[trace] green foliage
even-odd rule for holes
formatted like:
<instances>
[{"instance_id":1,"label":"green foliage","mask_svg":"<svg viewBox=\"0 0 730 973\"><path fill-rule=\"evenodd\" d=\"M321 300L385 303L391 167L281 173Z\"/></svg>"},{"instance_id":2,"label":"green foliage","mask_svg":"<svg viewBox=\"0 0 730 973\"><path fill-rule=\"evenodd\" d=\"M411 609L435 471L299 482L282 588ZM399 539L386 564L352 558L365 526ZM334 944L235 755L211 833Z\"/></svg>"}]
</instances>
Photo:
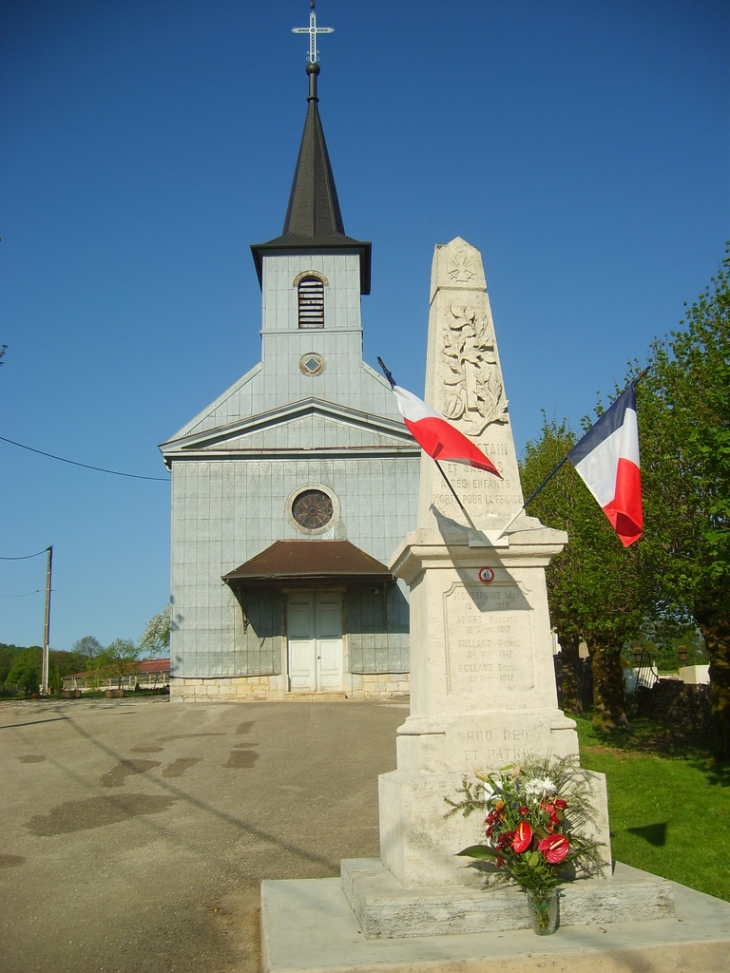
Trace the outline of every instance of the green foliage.
<instances>
[{"instance_id":1,"label":"green foliage","mask_svg":"<svg viewBox=\"0 0 730 973\"><path fill-rule=\"evenodd\" d=\"M142 653L151 658L165 654L169 651L170 642L171 612L172 605L169 603L163 610L149 619L139 643Z\"/></svg>"},{"instance_id":2,"label":"green foliage","mask_svg":"<svg viewBox=\"0 0 730 973\"><path fill-rule=\"evenodd\" d=\"M32 647L21 650L15 657L4 683L7 688L18 687L28 695L34 692L38 692L42 676L42 649L38 647Z\"/></svg>"},{"instance_id":3,"label":"green foliage","mask_svg":"<svg viewBox=\"0 0 730 973\"><path fill-rule=\"evenodd\" d=\"M640 424L645 511L645 538L641 545L646 571L657 580L656 613L696 624L701 630L710 664L711 690L717 757L730 758L730 245L722 265L711 285L686 312L685 328L652 345L648 374L637 387L637 407Z\"/></svg>"},{"instance_id":4,"label":"green foliage","mask_svg":"<svg viewBox=\"0 0 730 973\"><path fill-rule=\"evenodd\" d=\"M136 672L141 650L131 639L116 639L97 657L95 668L99 675L111 675L118 679L118 687L121 688L121 682L123 678Z\"/></svg>"},{"instance_id":5,"label":"green foliage","mask_svg":"<svg viewBox=\"0 0 730 973\"><path fill-rule=\"evenodd\" d=\"M683 646L686 651L686 665L706 665L708 660L701 632L695 626L683 624L672 618L660 617L656 619L652 617L647 618L639 636L632 644L633 648L647 650L660 672L676 672L681 664L679 651Z\"/></svg>"},{"instance_id":6,"label":"green foliage","mask_svg":"<svg viewBox=\"0 0 730 973\"><path fill-rule=\"evenodd\" d=\"M13 644L0 643L0 685L4 684L11 669L15 658L19 652L23 651L25 647L19 647Z\"/></svg>"},{"instance_id":7,"label":"green foliage","mask_svg":"<svg viewBox=\"0 0 730 973\"><path fill-rule=\"evenodd\" d=\"M62 689L62 681L60 669L57 664L50 663L49 667L48 688L50 693L59 693Z\"/></svg>"},{"instance_id":8,"label":"green foliage","mask_svg":"<svg viewBox=\"0 0 730 973\"><path fill-rule=\"evenodd\" d=\"M572 466L567 462L530 505L529 512L550 527L567 530L569 538L568 546L549 565L546 574L552 626L557 630L564 652L564 680L566 673L566 659L577 658L579 641L585 640L592 655L594 674L594 719L609 728L625 722L621 652L630 641L639 635L651 601L652 585L642 572L639 553L636 547L624 548L608 520ZM524 494L529 495L566 455L575 443L576 437L564 421L560 424L545 417L540 439L527 445L520 471ZM574 712L577 706L568 706Z\"/></svg>"},{"instance_id":9,"label":"green foliage","mask_svg":"<svg viewBox=\"0 0 730 973\"><path fill-rule=\"evenodd\" d=\"M95 662L103 651L103 646L94 636L88 635L74 642L70 651L50 649L50 661L58 666L61 677L88 671L95 669Z\"/></svg>"},{"instance_id":10,"label":"green foliage","mask_svg":"<svg viewBox=\"0 0 730 973\"><path fill-rule=\"evenodd\" d=\"M563 670L570 702L571 653L576 653L576 638L582 635L592 652L594 680L594 723L612 726L621 721L620 651L637 646L653 647L661 667L677 668L679 644L688 646L688 663L709 660L716 757L730 759L730 244L722 266L708 289L687 309L683 329L651 345L647 375L636 385L644 508L644 536L639 543L624 551L598 507L567 463L528 509L549 526L566 528L570 538L567 550L553 561L547 573L551 618L563 645ZM528 445L521 471L525 494L530 493L572 446L575 438L566 425L545 421L540 439Z\"/></svg>"},{"instance_id":11,"label":"green foliage","mask_svg":"<svg viewBox=\"0 0 730 973\"><path fill-rule=\"evenodd\" d=\"M90 659L94 658L103 652L103 647L99 641L93 635L87 635L76 641L71 648L71 653L83 658Z\"/></svg>"}]
</instances>

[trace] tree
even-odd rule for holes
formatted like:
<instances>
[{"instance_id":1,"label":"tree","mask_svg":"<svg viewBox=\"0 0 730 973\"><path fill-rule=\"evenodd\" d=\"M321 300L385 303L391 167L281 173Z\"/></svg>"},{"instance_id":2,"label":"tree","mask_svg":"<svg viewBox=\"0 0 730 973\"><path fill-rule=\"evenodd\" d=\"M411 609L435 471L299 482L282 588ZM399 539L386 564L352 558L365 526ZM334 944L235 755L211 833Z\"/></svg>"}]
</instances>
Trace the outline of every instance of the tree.
<instances>
[{"instance_id":1,"label":"tree","mask_svg":"<svg viewBox=\"0 0 730 973\"><path fill-rule=\"evenodd\" d=\"M14 658L12 666L5 680L5 685L11 687L20 687L28 695L39 690L41 681L42 665L42 650L39 646L24 649Z\"/></svg>"},{"instance_id":2,"label":"tree","mask_svg":"<svg viewBox=\"0 0 730 973\"><path fill-rule=\"evenodd\" d=\"M3 643L0 643L0 685L4 684L11 669L15 658L19 650L17 646Z\"/></svg>"},{"instance_id":3,"label":"tree","mask_svg":"<svg viewBox=\"0 0 730 973\"><path fill-rule=\"evenodd\" d=\"M86 635L72 644L71 652L90 659L95 657L103 651L103 646L93 635Z\"/></svg>"},{"instance_id":4,"label":"tree","mask_svg":"<svg viewBox=\"0 0 730 973\"><path fill-rule=\"evenodd\" d=\"M93 636L87 635L73 643L68 658L63 660L62 675L68 675L78 673L94 667L94 662L104 651L101 643Z\"/></svg>"},{"instance_id":5,"label":"tree","mask_svg":"<svg viewBox=\"0 0 730 973\"><path fill-rule=\"evenodd\" d=\"M59 693L62 689L62 677L58 664L52 663L49 669L48 686L50 693Z\"/></svg>"},{"instance_id":6,"label":"tree","mask_svg":"<svg viewBox=\"0 0 730 973\"><path fill-rule=\"evenodd\" d=\"M163 610L149 619L139 643L140 648L144 654L151 658L159 656L169 652L170 642L171 614L171 606L169 602Z\"/></svg>"},{"instance_id":7,"label":"tree","mask_svg":"<svg viewBox=\"0 0 730 973\"><path fill-rule=\"evenodd\" d=\"M709 659L715 752L719 759L730 759L730 244L720 269L708 288L686 312L683 331L672 332L667 340L653 343L647 376L637 387L637 404L642 442L642 469L646 514L646 542L642 553L660 585L655 607L657 614L697 624L702 634Z\"/></svg>"},{"instance_id":8,"label":"tree","mask_svg":"<svg viewBox=\"0 0 730 973\"><path fill-rule=\"evenodd\" d=\"M634 547L625 549L602 511L572 466L567 462L529 507L529 513L538 516L547 526L567 530L569 538L568 545L550 564L546 573L551 620L560 638L563 660L563 707L570 712L582 712L579 688L579 644L584 639L590 649L593 671L593 722L598 728L611 729L627 722L624 699L622 651L639 632L650 603L651 588L642 575L639 554ZM576 437L566 424L545 419L540 439L527 444L525 457L521 465L521 478L525 495L531 493L565 456L575 443Z\"/></svg>"},{"instance_id":9,"label":"tree","mask_svg":"<svg viewBox=\"0 0 730 973\"><path fill-rule=\"evenodd\" d=\"M107 673L117 678L118 682L118 688L121 688L122 679L126 676L134 674L137 670L141 650L131 639L116 639L97 658L97 667L100 672Z\"/></svg>"}]
</instances>

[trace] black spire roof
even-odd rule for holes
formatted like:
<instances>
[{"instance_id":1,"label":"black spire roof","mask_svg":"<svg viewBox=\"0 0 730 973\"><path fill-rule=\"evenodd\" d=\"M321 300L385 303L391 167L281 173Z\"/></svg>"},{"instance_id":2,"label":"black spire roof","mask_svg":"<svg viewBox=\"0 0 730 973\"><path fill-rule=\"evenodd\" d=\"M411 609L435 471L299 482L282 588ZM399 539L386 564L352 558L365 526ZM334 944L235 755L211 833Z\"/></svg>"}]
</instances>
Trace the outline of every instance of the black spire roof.
<instances>
[{"instance_id":1,"label":"black spire roof","mask_svg":"<svg viewBox=\"0 0 730 973\"><path fill-rule=\"evenodd\" d=\"M251 247L260 283L262 275L262 257L267 252L298 252L304 250L315 252L352 252L360 255L361 294L368 294L370 290L371 244L353 239L345 234L333 175L318 109L317 78L320 69L318 63L308 63L309 87L308 108L282 235L262 244Z\"/></svg>"}]
</instances>

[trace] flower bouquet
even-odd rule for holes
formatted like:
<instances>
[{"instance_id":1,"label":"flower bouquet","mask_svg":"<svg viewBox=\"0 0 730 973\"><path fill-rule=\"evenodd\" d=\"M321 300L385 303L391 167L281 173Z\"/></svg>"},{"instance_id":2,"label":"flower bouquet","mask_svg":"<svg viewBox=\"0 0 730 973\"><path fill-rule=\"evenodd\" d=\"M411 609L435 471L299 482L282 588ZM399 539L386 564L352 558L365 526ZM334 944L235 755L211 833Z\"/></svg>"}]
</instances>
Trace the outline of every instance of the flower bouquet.
<instances>
[{"instance_id":1,"label":"flower bouquet","mask_svg":"<svg viewBox=\"0 0 730 973\"><path fill-rule=\"evenodd\" d=\"M522 766L509 765L496 774L475 773L481 783L471 783L465 778L460 793L464 796L458 802L446 799L451 808L446 817L461 811L465 816L477 810L485 811L485 842L463 849L459 855L493 863L494 868L516 882L527 894L533 928L537 934L549 934L556 928L558 886L579 876L595 874L602 868L597 841L580 833L593 819L588 782L583 775L575 773L575 761L571 759L551 760L528 759Z\"/></svg>"}]
</instances>

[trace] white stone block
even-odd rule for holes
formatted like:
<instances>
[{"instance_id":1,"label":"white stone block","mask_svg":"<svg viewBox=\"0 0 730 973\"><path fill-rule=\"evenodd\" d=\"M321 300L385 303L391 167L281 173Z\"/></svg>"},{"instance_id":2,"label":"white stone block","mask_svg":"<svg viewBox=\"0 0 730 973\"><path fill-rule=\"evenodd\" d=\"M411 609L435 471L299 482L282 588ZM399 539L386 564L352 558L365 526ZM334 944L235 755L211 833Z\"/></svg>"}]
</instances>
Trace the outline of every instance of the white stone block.
<instances>
[{"instance_id":1,"label":"white stone block","mask_svg":"<svg viewBox=\"0 0 730 973\"><path fill-rule=\"evenodd\" d=\"M710 684L709 669L709 665L694 665L679 668L679 673L680 677L685 684L695 685Z\"/></svg>"}]
</instances>

